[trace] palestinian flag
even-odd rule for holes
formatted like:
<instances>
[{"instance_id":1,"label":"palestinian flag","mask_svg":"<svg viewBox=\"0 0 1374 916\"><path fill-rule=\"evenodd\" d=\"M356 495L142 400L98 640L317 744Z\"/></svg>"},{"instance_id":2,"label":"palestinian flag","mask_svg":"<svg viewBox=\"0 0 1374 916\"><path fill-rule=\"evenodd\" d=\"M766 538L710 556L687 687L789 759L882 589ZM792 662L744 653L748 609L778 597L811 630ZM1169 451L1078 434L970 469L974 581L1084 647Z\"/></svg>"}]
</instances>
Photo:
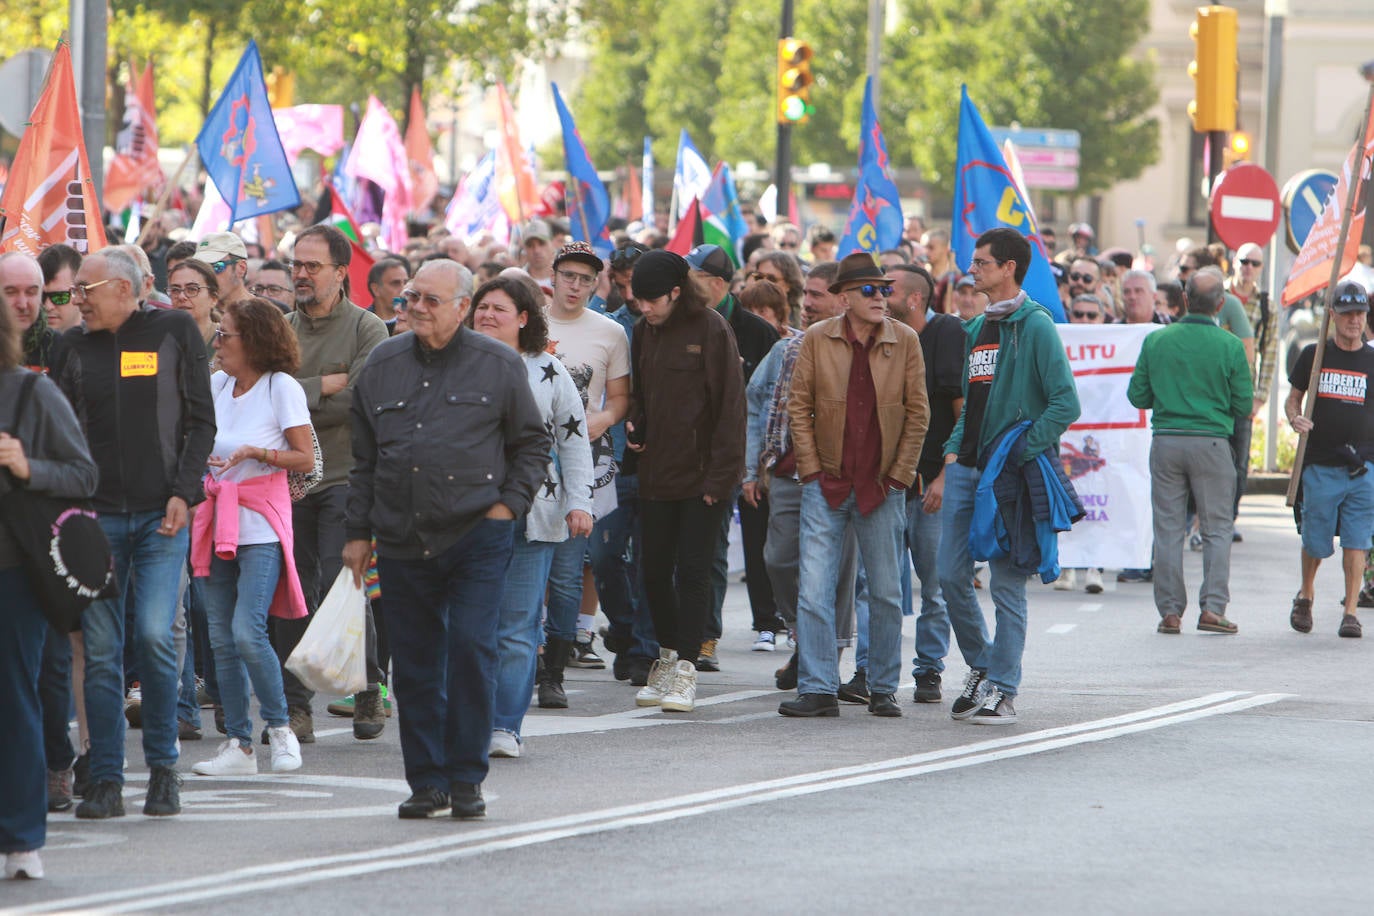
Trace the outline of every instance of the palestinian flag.
<instances>
[{"instance_id":1,"label":"palestinian flag","mask_svg":"<svg viewBox=\"0 0 1374 916\"><path fill-rule=\"evenodd\" d=\"M693 200L685 214L679 219L674 236L665 248L684 257L695 247L701 244L714 244L725 250L730 256L736 267L740 267L738 246L729 233L723 228L720 220L714 216L708 216L701 200Z\"/></svg>"},{"instance_id":2,"label":"palestinian flag","mask_svg":"<svg viewBox=\"0 0 1374 916\"><path fill-rule=\"evenodd\" d=\"M368 274L375 263L374 259L360 243L361 235L351 213L331 183L327 185L317 204L315 222L329 224L343 232L351 241L352 253L349 269L347 294L352 302L360 307L369 308L374 304L368 286Z\"/></svg>"}]
</instances>

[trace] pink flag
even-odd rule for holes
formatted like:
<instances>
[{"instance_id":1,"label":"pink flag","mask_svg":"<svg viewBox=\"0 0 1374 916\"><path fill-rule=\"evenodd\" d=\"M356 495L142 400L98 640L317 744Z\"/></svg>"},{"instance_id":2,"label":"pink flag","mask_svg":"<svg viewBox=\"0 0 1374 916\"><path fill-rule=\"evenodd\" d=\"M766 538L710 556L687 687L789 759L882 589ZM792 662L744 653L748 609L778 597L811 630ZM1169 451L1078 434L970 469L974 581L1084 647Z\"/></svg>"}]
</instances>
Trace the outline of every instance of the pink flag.
<instances>
[{"instance_id":1,"label":"pink flag","mask_svg":"<svg viewBox=\"0 0 1374 916\"><path fill-rule=\"evenodd\" d=\"M407 241L406 216L410 212L413 189L407 154L398 126L383 104L374 96L370 96L367 110L360 126L345 168L345 173L351 177L370 180L384 190L382 239L390 251L402 251Z\"/></svg>"},{"instance_id":2,"label":"pink flag","mask_svg":"<svg viewBox=\"0 0 1374 916\"><path fill-rule=\"evenodd\" d=\"M289 161L294 163L304 149L311 149L326 157L333 155L343 148L343 105L299 105L287 108L273 109L273 115L282 144Z\"/></svg>"}]
</instances>

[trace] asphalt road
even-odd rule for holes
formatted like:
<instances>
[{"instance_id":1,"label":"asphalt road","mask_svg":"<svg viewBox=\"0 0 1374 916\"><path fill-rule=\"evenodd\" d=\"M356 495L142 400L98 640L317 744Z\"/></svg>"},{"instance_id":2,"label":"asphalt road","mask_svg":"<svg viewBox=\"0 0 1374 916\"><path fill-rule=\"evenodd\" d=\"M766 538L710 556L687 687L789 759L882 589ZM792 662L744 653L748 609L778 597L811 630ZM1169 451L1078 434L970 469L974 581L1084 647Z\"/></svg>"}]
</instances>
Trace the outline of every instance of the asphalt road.
<instances>
[{"instance_id":1,"label":"asphalt road","mask_svg":"<svg viewBox=\"0 0 1374 916\"><path fill-rule=\"evenodd\" d=\"M1032 584L1030 629L1017 725L997 730L953 722L945 705L912 705L909 685L903 689L903 719L878 719L851 705L832 721L779 718L771 674L787 655L752 653L744 586L731 585L719 675L702 675L697 713L673 716L633 707L632 689L604 672L568 672L572 710L530 713L526 757L495 762L486 786L490 814L483 822L399 822L394 806L406 796L394 718L377 742L356 742L346 720L328 718L317 698L318 744L305 747L305 768L298 774L225 780L189 776L190 763L213 755L216 741L185 745L182 817L158 821L137 815L146 778L135 731L129 745L128 817L99 824L52 817L44 882L0 883L0 909L7 913L72 912L350 913L359 912L829 913L850 911L1006 913L1369 913L1374 901L1366 874L1374 803L1364 771L1374 735L1374 702L1362 683L1374 645L1337 638L1339 569L1329 562L1319 578L1315 631L1304 637L1287 628L1287 610L1297 580L1297 538L1280 497L1247 497L1232 567L1234 637L1199 634L1193 608L1181 636L1158 636L1149 585L1115 585L1099 597ZM953 659L944 684L949 700L966 668ZM1198 553L1185 561L1193 594L1201 578Z\"/></svg>"}]
</instances>

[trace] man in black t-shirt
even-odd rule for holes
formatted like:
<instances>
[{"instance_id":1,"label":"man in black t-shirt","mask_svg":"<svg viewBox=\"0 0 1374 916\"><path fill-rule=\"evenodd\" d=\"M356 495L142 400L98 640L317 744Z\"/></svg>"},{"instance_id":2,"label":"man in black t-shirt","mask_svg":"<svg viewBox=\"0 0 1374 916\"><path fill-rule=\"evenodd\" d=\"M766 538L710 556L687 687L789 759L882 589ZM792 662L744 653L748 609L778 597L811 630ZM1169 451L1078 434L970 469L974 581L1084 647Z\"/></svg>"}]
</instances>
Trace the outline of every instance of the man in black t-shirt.
<instances>
[{"instance_id":1,"label":"man in black t-shirt","mask_svg":"<svg viewBox=\"0 0 1374 916\"><path fill-rule=\"evenodd\" d=\"M1370 400L1368 386L1374 374L1374 352L1362 339L1369 307L1366 291L1354 282L1342 285L1332 306L1334 336L1324 349L1315 398L1309 406L1310 418L1301 407L1311 379L1316 344L1307 346L1301 353L1289 379L1292 389L1284 407L1292 429L1308 435L1300 486L1301 586L1291 605L1290 625L1300 633L1311 632L1315 575L1323 559L1334 554L1334 536L1340 534L1345 583L1344 614L1337 634L1354 639L1362 636L1356 608L1374 525L1374 442L1374 401Z\"/></svg>"}]
</instances>

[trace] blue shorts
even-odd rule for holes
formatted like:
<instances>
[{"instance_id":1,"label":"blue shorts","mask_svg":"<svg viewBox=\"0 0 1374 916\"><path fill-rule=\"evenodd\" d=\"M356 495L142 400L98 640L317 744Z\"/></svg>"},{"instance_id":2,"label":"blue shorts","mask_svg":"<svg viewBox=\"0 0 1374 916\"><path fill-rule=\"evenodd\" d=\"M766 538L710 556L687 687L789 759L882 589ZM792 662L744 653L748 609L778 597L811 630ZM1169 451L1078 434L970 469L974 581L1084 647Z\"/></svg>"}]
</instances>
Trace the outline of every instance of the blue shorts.
<instances>
[{"instance_id":1,"label":"blue shorts","mask_svg":"<svg viewBox=\"0 0 1374 916\"><path fill-rule=\"evenodd\" d=\"M1303 491L1301 533L1303 549L1310 556L1321 560L1334 554L1333 538L1339 533L1341 546L1345 550L1368 550L1374 537L1374 463L1366 462L1367 473L1352 479L1346 468L1314 465L1304 469L1302 476Z\"/></svg>"}]
</instances>

